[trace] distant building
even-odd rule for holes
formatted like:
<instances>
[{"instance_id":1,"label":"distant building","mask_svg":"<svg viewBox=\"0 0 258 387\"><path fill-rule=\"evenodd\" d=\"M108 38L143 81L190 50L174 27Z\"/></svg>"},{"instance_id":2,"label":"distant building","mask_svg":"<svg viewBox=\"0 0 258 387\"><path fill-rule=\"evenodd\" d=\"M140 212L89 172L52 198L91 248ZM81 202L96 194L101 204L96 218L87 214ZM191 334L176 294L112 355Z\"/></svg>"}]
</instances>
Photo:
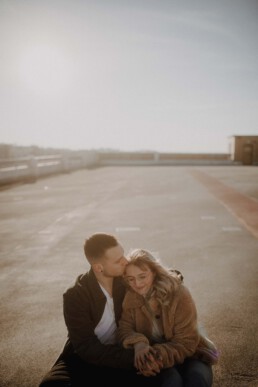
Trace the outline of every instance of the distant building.
<instances>
[{"instance_id":1,"label":"distant building","mask_svg":"<svg viewBox=\"0 0 258 387\"><path fill-rule=\"evenodd\" d=\"M242 135L244 136L234 136L230 137L230 144L229 142L230 150L230 156L232 161L240 162L244 165L258 165L258 136L254 136L250 135L246 136Z\"/></svg>"}]
</instances>

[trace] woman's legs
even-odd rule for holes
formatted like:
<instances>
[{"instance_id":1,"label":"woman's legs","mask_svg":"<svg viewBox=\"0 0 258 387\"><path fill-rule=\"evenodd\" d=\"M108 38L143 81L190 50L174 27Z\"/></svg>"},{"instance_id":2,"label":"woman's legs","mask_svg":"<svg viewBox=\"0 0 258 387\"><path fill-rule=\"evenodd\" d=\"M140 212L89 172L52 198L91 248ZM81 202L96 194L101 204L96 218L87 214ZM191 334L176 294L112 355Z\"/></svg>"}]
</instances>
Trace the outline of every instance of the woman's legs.
<instances>
[{"instance_id":1,"label":"woman's legs","mask_svg":"<svg viewBox=\"0 0 258 387\"><path fill-rule=\"evenodd\" d=\"M179 368L180 366L180 373L182 376L184 383L184 387L211 387L213 382L213 376L212 367L209 365L199 360L193 359L187 359L183 364L178 367Z\"/></svg>"},{"instance_id":2,"label":"woman's legs","mask_svg":"<svg viewBox=\"0 0 258 387\"><path fill-rule=\"evenodd\" d=\"M154 377L158 382L157 384L155 383L156 386L165 387L183 387L183 381L181 376L176 367L169 367L171 368L163 369L158 375Z\"/></svg>"}]
</instances>

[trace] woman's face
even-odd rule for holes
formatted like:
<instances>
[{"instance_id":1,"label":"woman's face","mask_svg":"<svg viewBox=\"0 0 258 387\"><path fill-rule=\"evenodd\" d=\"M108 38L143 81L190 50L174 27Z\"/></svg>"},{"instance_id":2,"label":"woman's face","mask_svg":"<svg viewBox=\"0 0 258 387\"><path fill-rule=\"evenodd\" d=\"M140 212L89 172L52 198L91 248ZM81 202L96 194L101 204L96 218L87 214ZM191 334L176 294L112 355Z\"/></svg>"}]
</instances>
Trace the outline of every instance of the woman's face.
<instances>
[{"instance_id":1,"label":"woman's face","mask_svg":"<svg viewBox=\"0 0 258 387\"><path fill-rule=\"evenodd\" d=\"M132 264L128 264L126 267L125 272L125 279L126 281L133 290L137 293L143 296L145 296L151 288L153 284L154 278L155 277L153 272L146 266L142 269Z\"/></svg>"}]
</instances>

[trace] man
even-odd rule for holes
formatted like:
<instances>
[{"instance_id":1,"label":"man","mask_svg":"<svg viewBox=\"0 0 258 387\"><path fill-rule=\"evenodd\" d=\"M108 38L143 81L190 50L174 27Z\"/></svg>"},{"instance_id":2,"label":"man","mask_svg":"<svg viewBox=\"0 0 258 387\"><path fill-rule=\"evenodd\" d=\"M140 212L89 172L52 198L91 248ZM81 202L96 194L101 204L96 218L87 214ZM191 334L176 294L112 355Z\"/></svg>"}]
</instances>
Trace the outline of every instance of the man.
<instances>
[{"instance_id":1,"label":"man","mask_svg":"<svg viewBox=\"0 0 258 387\"><path fill-rule=\"evenodd\" d=\"M114 236L103 233L97 233L86 239L84 246L85 255L91 267L88 273L78 276L75 284L64 293L63 300L64 319L68 330L68 339L62 352L50 371L40 383L40 387L69 386L86 386L90 381L97 385L104 379L107 384L112 383L112 386L125 385L132 386L132 384L142 386L145 381L152 379L141 375L137 375L137 371L134 367L134 351L130 349L124 349L116 343L116 332L118 321L121 315L122 303L125 292L125 287L121 277L127 264L123 248ZM146 368L146 375L154 375L160 371L160 365L153 359L149 359Z\"/></svg>"}]
</instances>

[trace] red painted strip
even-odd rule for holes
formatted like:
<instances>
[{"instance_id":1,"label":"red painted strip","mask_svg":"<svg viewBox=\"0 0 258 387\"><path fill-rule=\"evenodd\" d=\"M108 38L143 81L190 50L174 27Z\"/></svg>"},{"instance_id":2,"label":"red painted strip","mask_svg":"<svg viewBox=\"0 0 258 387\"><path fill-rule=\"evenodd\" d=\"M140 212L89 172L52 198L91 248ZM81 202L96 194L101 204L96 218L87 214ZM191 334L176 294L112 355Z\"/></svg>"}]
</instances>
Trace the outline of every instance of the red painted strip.
<instances>
[{"instance_id":1,"label":"red painted strip","mask_svg":"<svg viewBox=\"0 0 258 387\"><path fill-rule=\"evenodd\" d=\"M191 173L195 178L208 188L209 191L235 216L246 228L254 237L258 239L258 202L254 199L247 196L239 192L233 188L226 185L215 178L206 173L199 170L192 170Z\"/></svg>"}]
</instances>

